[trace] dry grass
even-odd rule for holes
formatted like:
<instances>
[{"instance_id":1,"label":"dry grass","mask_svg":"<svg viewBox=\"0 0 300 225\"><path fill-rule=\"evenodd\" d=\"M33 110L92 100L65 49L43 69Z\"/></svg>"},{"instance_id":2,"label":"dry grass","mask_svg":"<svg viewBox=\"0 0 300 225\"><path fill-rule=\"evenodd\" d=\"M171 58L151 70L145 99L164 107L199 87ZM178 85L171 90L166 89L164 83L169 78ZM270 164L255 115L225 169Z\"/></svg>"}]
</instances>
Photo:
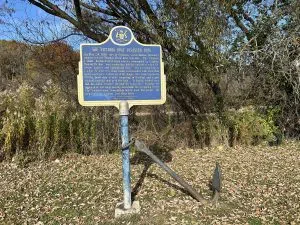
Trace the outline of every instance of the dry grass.
<instances>
[{"instance_id":1,"label":"dry grass","mask_svg":"<svg viewBox=\"0 0 300 225\"><path fill-rule=\"evenodd\" d=\"M117 155L94 156L69 155L55 162L42 162L31 164L26 168L20 168L14 164L0 163L0 224L164 224L296 224L300 224L300 142L290 142L278 147L242 147L226 149L221 148L197 150L187 149L178 149L169 153L168 164L206 197L210 198L211 194L207 186L216 161L221 164L223 175L223 189L218 207L208 206L203 207L190 197L183 193L177 184L156 165L152 165L146 172L138 193L135 198L140 201L142 209L140 215L114 220L114 207L122 198L121 156ZM136 185L144 168L143 163L132 163L132 187Z\"/></svg>"}]
</instances>

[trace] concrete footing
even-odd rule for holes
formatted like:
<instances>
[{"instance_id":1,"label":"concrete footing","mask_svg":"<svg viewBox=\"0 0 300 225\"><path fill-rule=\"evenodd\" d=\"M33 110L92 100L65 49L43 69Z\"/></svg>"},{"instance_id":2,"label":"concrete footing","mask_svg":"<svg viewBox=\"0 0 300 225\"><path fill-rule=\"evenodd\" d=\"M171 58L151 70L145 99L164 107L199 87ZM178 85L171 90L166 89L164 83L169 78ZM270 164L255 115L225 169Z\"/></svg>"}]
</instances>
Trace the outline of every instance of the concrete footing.
<instances>
[{"instance_id":1,"label":"concrete footing","mask_svg":"<svg viewBox=\"0 0 300 225\"><path fill-rule=\"evenodd\" d=\"M130 215L135 214L139 214L140 212L140 206L139 201L135 201L132 203L132 207L129 209L124 209L124 205L123 202L117 203L115 211L115 218L118 218L122 216Z\"/></svg>"}]
</instances>

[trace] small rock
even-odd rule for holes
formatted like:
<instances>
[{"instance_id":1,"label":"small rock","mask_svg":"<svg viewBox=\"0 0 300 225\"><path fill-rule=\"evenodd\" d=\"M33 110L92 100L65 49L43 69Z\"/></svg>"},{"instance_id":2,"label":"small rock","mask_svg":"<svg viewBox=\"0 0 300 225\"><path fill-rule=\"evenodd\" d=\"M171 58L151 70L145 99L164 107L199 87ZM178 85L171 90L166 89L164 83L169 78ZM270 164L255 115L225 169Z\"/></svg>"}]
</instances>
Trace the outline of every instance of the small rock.
<instances>
[{"instance_id":1,"label":"small rock","mask_svg":"<svg viewBox=\"0 0 300 225\"><path fill-rule=\"evenodd\" d=\"M5 214L5 213L0 210L0 221L4 219L6 215Z\"/></svg>"},{"instance_id":2,"label":"small rock","mask_svg":"<svg viewBox=\"0 0 300 225\"><path fill-rule=\"evenodd\" d=\"M19 167L18 166L16 163L11 163L11 168L15 169Z\"/></svg>"},{"instance_id":3,"label":"small rock","mask_svg":"<svg viewBox=\"0 0 300 225\"><path fill-rule=\"evenodd\" d=\"M35 224L36 225L44 225L44 223L40 221Z\"/></svg>"},{"instance_id":4,"label":"small rock","mask_svg":"<svg viewBox=\"0 0 300 225\"><path fill-rule=\"evenodd\" d=\"M171 216L170 220L171 218L171 221L176 221L177 217L173 216Z\"/></svg>"},{"instance_id":5,"label":"small rock","mask_svg":"<svg viewBox=\"0 0 300 225\"><path fill-rule=\"evenodd\" d=\"M60 161L61 160L57 159L53 162L58 163L60 163Z\"/></svg>"},{"instance_id":6,"label":"small rock","mask_svg":"<svg viewBox=\"0 0 300 225\"><path fill-rule=\"evenodd\" d=\"M216 148L220 151L223 151L224 150L224 146L222 145L220 145Z\"/></svg>"}]
</instances>

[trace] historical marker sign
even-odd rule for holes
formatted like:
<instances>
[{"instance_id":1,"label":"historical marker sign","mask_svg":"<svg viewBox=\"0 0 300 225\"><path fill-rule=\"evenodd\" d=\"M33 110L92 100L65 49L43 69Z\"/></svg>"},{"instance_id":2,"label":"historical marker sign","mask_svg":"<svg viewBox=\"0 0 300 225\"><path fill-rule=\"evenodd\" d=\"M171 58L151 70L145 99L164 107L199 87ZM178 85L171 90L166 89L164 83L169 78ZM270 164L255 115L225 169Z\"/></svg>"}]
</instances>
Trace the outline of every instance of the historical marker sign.
<instances>
[{"instance_id":1,"label":"historical marker sign","mask_svg":"<svg viewBox=\"0 0 300 225\"><path fill-rule=\"evenodd\" d=\"M108 39L102 43L92 44L81 44L80 49L80 56L78 82L78 94L80 104L86 106L114 106L119 107L120 101L127 101L130 107L134 105L150 105L163 104L166 100L166 81L163 67L161 45L148 45L139 43L134 37L132 32L129 28L122 26L112 28Z\"/></svg>"}]
</instances>

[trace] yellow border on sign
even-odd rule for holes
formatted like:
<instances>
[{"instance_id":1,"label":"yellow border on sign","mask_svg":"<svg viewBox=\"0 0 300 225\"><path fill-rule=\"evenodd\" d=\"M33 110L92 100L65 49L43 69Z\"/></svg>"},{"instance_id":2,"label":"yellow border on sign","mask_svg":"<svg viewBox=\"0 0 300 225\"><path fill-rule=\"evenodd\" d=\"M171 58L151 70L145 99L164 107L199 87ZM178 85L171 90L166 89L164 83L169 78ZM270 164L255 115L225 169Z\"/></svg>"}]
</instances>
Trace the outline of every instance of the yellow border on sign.
<instances>
[{"instance_id":1,"label":"yellow border on sign","mask_svg":"<svg viewBox=\"0 0 300 225\"><path fill-rule=\"evenodd\" d=\"M164 104L166 101L166 77L164 73L164 64L162 60L162 50L160 45L148 44L143 44L137 41L134 36L130 28L123 26L117 26L112 29L109 36L105 41L101 43L81 44L80 47L79 73L77 77L78 91L78 95L79 103L83 106L114 106L118 108L119 110L119 105L121 100L105 101L85 101L84 98L83 78L82 63L82 46L86 45L90 46L91 45L100 46L104 44L110 40L116 45L123 46L130 44L132 41L136 41L139 44L143 46L155 46L160 48L160 61L161 69L160 73L161 81L161 99L157 100L127 100L128 104L129 104L129 108L135 105L157 105ZM111 36L114 29L118 28L122 28L120 27L124 27L130 30L132 37L130 41L128 43L124 44L119 44L113 41L112 36Z\"/></svg>"}]
</instances>

